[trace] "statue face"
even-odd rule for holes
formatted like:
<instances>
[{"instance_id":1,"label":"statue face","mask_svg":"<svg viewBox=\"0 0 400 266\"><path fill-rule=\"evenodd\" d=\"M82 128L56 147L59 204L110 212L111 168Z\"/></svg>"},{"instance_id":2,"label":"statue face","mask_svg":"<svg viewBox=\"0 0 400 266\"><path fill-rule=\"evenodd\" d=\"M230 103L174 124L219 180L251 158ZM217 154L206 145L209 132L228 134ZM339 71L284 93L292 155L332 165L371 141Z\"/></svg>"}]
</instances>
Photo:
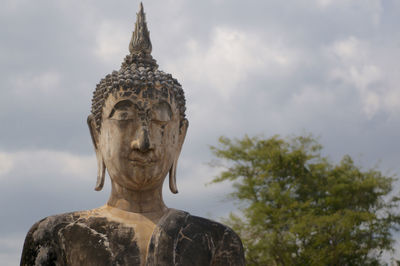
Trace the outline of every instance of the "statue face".
<instances>
[{"instance_id":1,"label":"statue face","mask_svg":"<svg viewBox=\"0 0 400 266\"><path fill-rule=\"evenodd\" d=\"M133 94L129 96L120 96L112 93L105 102L102 118L103 118L100 133L98 137L96 152L100 152L103 161L113 182L132 190L146 190L162 185L164 179L180 152L186 132L186 127L179 128L180 122L180 115L175 102L168 97L162 97L156 94L150 98L144 89L139 95Z\"/></svg>"}]
</instances>

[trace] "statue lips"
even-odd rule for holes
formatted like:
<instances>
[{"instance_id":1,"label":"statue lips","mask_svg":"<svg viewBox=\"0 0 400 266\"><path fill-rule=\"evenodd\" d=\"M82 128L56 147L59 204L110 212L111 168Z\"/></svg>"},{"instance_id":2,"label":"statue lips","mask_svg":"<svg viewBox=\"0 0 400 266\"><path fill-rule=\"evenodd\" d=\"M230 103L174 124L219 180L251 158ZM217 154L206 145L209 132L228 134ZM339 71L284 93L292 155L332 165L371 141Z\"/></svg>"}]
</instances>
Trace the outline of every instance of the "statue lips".
<instances>
[{"instance_id":1,"label":"statue lips","mask_svg":"<svg viewBox=\"0 0 400 266\"><path fill-rule=\"evenodd\" d=\"M155 152L150 152L142 153L135 151L134 151L129 155L128 160L135 165L142 166L152 165L153 164L157 162L158 160L154 153Z\"/></svg>"}]
</instances>

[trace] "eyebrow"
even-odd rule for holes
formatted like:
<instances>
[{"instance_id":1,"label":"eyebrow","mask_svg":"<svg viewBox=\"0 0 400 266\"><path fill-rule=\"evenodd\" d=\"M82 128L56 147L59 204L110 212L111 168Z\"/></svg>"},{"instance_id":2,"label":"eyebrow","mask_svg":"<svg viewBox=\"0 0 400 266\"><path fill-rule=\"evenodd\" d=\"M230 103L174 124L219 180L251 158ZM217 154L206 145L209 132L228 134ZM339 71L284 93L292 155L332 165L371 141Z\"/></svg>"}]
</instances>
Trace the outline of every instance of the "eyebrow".
<instances>
[{"instance_id":1,"label":"eyebrow","mask_svg":"<svg viewBox=\"0 0 400 266\"><path fill-rule=\"evenodd\" d=\"M134 106L137 110L142 111L143 111L143 107L142 109L138 104L134 103L129 99L125 99L117 102L113 107L108 116L109 117L111 117L117 109L125 107L129 107ZM169 116L172 117L172 109L171 104L164 100L159 100L158 102L153 105L150 109L152 109L163 104L166 104L169 109Z\"/></svg>"},{"instance_id":2,"label":"eyebrow","mask_svg":"<svg viewBox=\"0 0 400 266\"><path fill-rule=\"evenodd\" d=\"M171 108L170 102L169 104L167 101L160 99L162 100L159 100L156 104L152 105L155 106L161 104L167 104L169 108L170 107Z\"/></svg>"},{"instance_id":3,"label":"eyebrow","mask_svg":"<svg viewBox=\"0 0 400 266\"><path fill-rule=\"evenodd\" d=\"M116 103L113 107L108 116L109 117L111 117L114 113L117 110L121 108L129 107L134 106L136 109L141 110L141 108L139 106L128 99L124 99Z\"/></svg>"}]
</instances>

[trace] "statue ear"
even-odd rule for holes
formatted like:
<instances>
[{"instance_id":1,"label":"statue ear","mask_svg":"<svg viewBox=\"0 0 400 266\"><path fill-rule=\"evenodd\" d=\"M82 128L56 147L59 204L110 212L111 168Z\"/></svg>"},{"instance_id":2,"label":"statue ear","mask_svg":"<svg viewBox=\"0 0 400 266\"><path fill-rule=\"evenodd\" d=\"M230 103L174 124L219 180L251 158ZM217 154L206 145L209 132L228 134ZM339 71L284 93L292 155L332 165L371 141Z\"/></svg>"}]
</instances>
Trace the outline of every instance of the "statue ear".
<instances>
[{"instance_id":1,"label":"statue ear","mask_svg":"<svg viewBox=\"0 0 400 266\"><path fill-rule=\"evenodd\" d=\"M100 191L103 187L105 178L105 171L106 167L103 160L101 152L99 149L99 133L96 128L96 125L94 117L90 114L87 119L87 121L89 128L90 133L96 154L98 171L97 174L97 180L95 188L96 191Z\"/></svg>"},{"instance_id":2,"label":"statue ear","mask_svg":"<svg viewBox=\"0 0 400 266\"><path fill-rule=\"evenodd\" d=\"M175 194L179 192L178 191L176 181L176 172L178 159L180 154L183 143L187 132L188 126L189 124L187 119L184 119L181 123L179 131L178 144L177 150L178 148L178 150L175 157L169 172L169 185L171 192Z\"/></svg>"}]
</instances>

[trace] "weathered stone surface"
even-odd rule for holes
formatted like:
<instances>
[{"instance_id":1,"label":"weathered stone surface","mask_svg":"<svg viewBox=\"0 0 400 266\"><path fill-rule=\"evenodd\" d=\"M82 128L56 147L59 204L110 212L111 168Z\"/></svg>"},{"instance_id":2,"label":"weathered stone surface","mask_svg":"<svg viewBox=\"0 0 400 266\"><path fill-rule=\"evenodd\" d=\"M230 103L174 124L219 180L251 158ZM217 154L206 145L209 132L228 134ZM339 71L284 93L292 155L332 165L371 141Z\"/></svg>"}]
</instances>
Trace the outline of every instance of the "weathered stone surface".
<instances>
[{"instance_id":1,"label":"weathered stone surface","mask_svg":"<svg viewBox=\"0 0 400 266\"><path fill-rule=\"evenodd\" d=\"M132 39L129 47L131 54L126 57L119 71L114 71L101 80L94 92L92 102L92 111L88 118L88 123L96 154L98 170L98 176L95 190L102 190L106 169L111 179L111 195L106 205L97 209L47 217L33 226L26 237L20 265L197 265L244 265L244 255L240 239L232 230L221 224L166 207L162 197L162 184L169 173L170 192L177 193L176 176L177 163L188 127L188 121L185 115L185 99L182 87L171 75L158 70L158 66L151 55L151 45L142 5L141 5Z\"/></svg>"},{"instance_id":2,"label":"weathered stone surface","mask_svg":"<svg viewBox=\"0 0 400 266\"><path fill-rule=\"evenodd\" d=\"M186 212L170 209L160 220L151 236L147 256L142 260L137 242L137 232L134 225L119 222L111 218L104 207L90 211L69 213L48 217L33 225L26 238L20 265L149 265L244 265L242 244L237 235L229 228L221 224L202 218L193 216Z\"/></svg>"}]
</instances>

